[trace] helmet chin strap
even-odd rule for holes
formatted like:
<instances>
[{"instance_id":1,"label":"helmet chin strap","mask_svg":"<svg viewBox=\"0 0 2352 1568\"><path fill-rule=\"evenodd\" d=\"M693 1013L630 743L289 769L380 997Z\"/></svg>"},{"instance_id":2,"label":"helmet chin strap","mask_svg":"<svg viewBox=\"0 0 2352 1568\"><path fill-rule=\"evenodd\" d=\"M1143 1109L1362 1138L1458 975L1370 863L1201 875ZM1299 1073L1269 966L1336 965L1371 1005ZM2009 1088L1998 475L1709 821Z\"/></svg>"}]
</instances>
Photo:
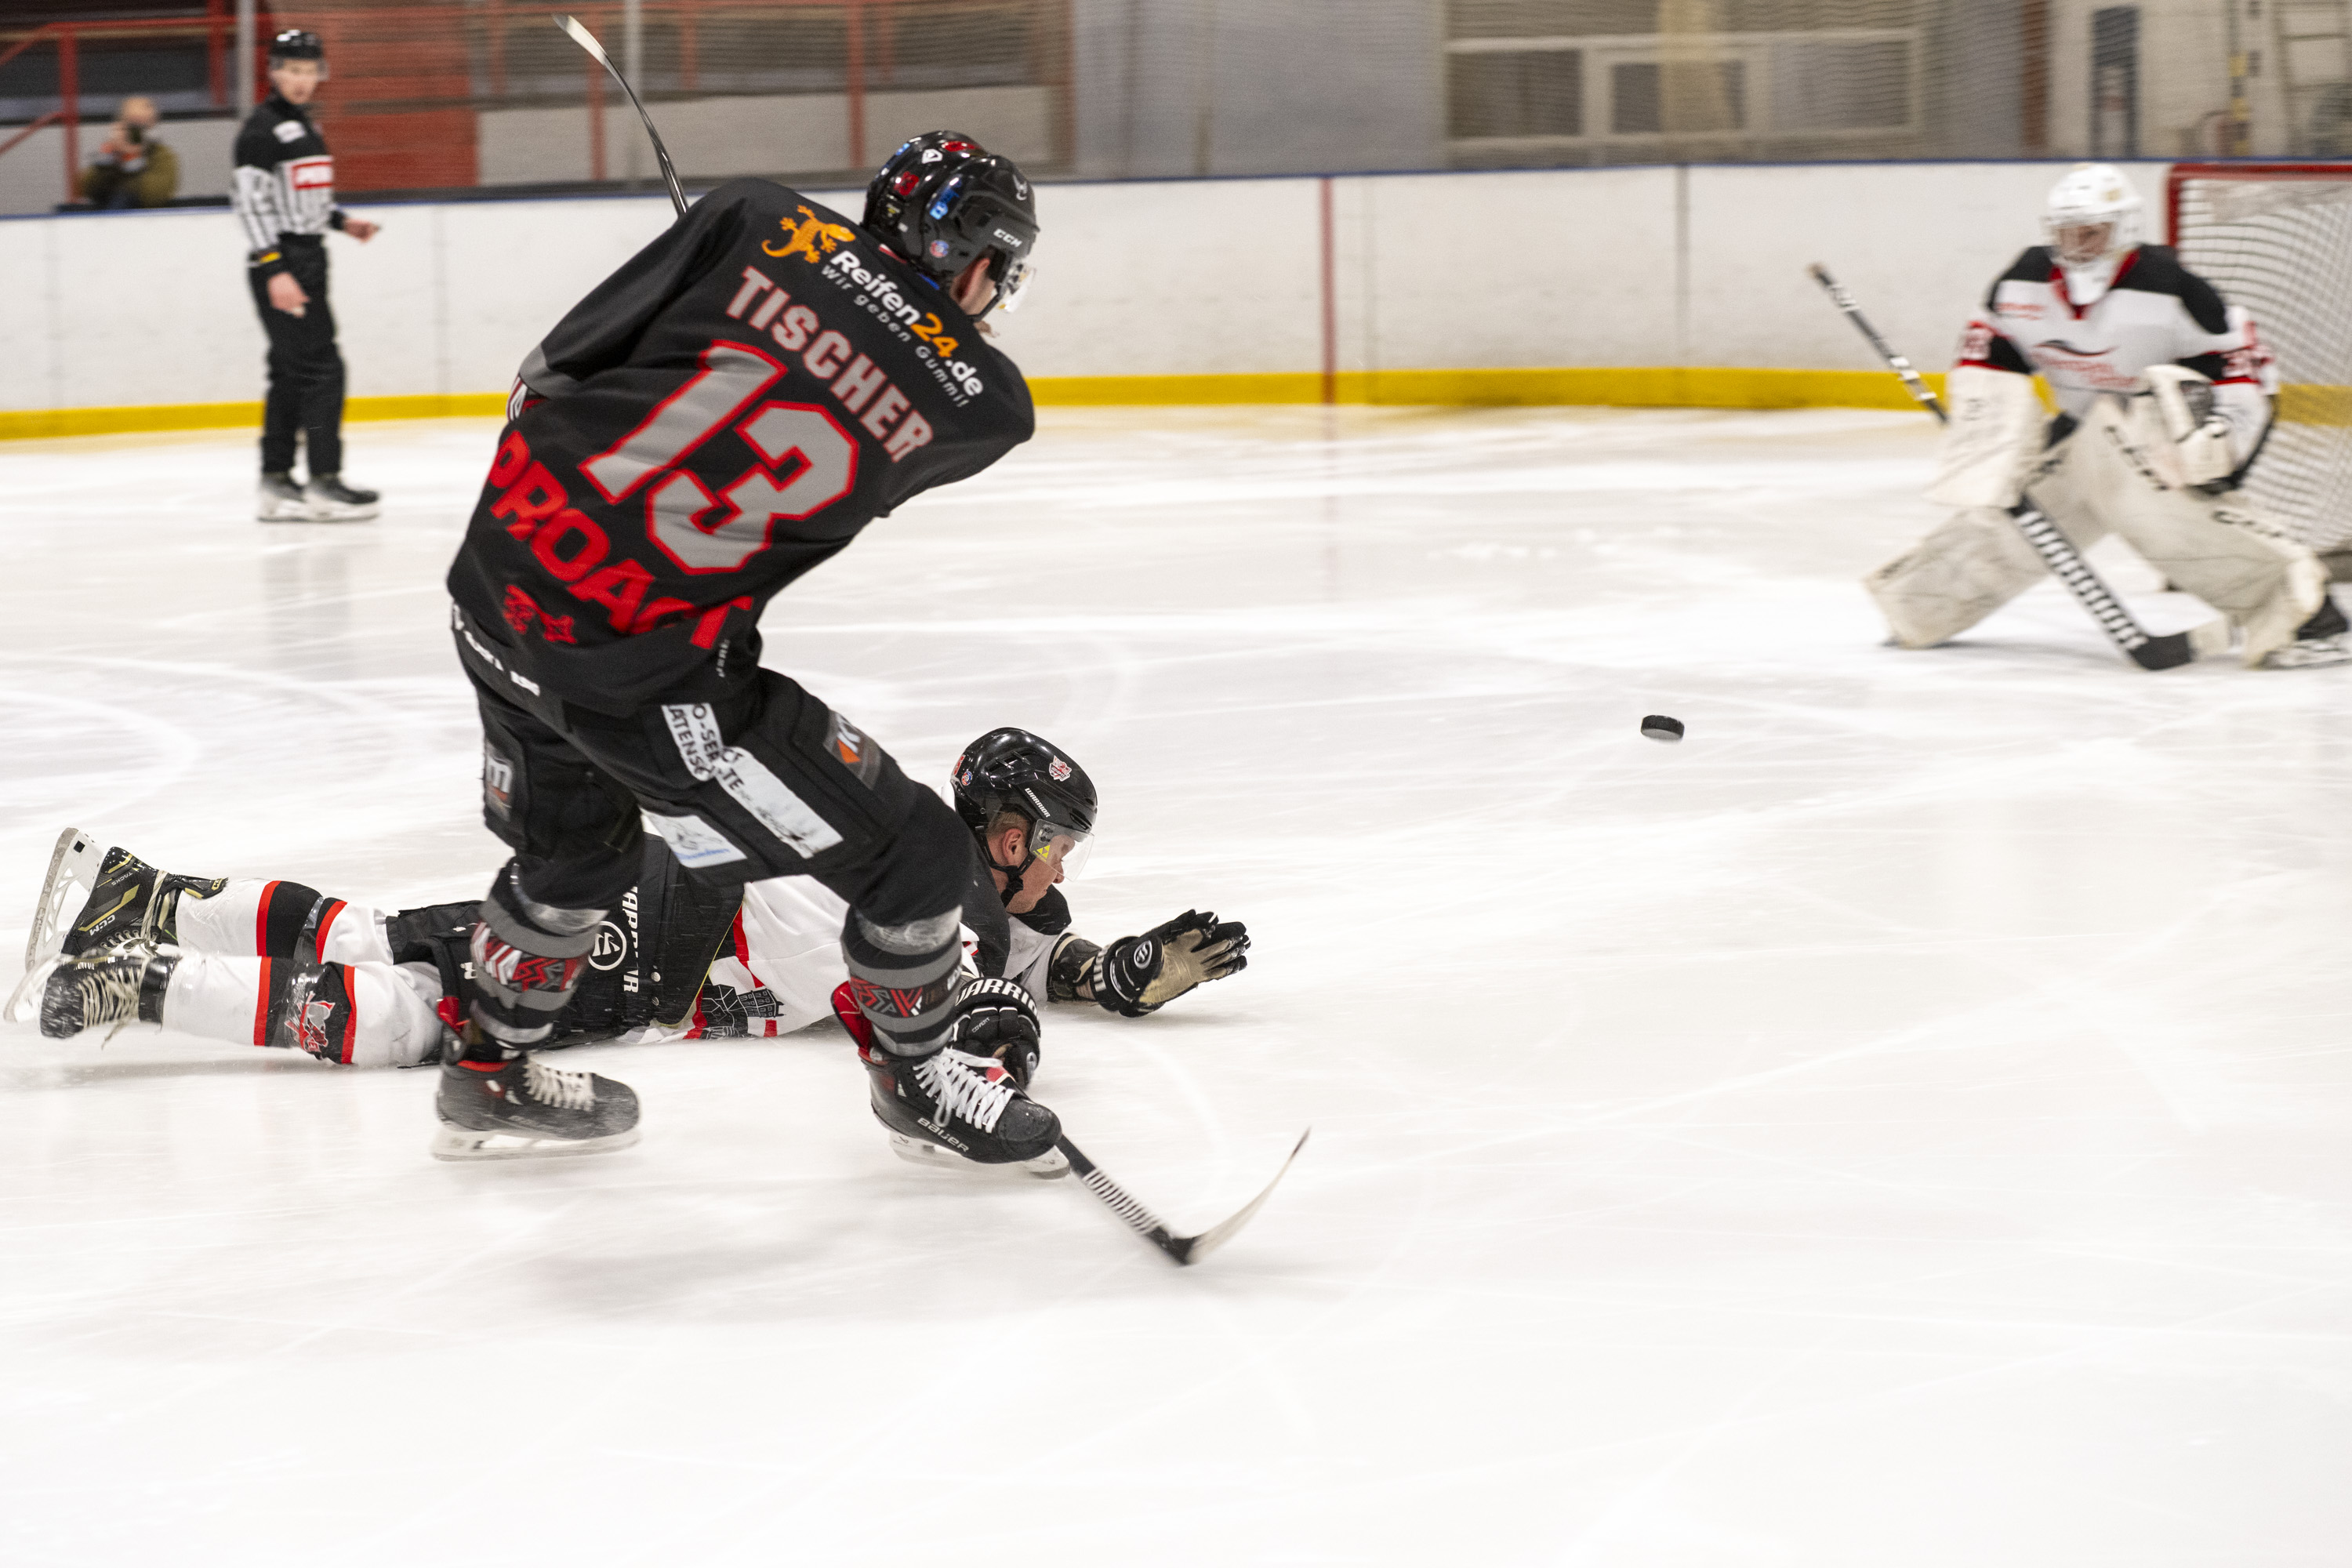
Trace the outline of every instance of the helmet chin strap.
<instances>
[{"instance_id":1,"label":"helmet chin strap","mask_svg":"<svg viewBox=\"0 0 2352 1568\"><path fill-rule=\"evenodd\" d=\"M1002 902L1008 910L1013 899L1019 895L1025 877L1026 866L1019 863L1009 868L996 861L992 847L983 840L982 846L990 868L1005 878L1005 885L1001 894Z\"/></svg>"}]
</instances>

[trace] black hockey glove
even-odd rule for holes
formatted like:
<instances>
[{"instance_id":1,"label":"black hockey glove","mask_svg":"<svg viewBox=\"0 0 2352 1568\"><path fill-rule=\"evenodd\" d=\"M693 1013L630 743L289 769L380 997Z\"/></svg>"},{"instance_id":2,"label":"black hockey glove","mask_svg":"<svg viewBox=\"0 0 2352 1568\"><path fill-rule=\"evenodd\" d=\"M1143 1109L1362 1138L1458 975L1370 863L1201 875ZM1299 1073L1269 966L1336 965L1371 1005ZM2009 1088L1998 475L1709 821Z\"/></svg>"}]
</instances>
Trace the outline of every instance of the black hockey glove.
<instances>
[{"instance_id":1,"label":"black hockey glove","mask_svg":"<svg viewBox=\"0 0 2352 1568\"><path fill-rule=\"evenodd\" d=\"M1130 1017L1146 1016L1197 985L1230 975L1245 967L1249 939L1242 921L1219 922L1214 913L1189 911L1139 936L1120 939L1097 955L1089 978L1094 999L1108 1010Z\"/></svg>"},{"instance_id":2,"label":"black hockey glove","mask_svg":"<svg viewBox=\"0 0 2352 1568\"><path fill-rule=\"evenodd\" d=\"M1040 1030L1034 1007L1025 991L1015 982L999 978L971 980L949 1005L952 1019L948 1033L948 1045L960 1052L1000 1062L1020 1088L1025 1090L1034 1077L1041 1056Z\"/></svg>"}]
</instances>

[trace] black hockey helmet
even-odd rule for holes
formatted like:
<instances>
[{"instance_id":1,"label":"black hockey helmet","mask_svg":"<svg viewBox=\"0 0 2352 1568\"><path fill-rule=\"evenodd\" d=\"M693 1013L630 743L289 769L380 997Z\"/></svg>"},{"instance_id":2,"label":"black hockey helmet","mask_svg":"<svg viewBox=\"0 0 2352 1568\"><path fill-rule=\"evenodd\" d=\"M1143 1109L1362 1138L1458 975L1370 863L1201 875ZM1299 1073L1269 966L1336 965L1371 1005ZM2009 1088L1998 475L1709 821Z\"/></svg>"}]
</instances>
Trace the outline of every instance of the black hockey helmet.
<instances>
[{"instance_id":1,"label":"black hockey helmet","mask_svg":"<svg viewBox=\"0 0 2352 1568\"><path fill-rule=\"evenodd\" d=\"M986 851L992 868L1008 874L1008 901L1030 860L1059 855L1065 875L1075 875L1091 844L1098 799L1090 777L1071 759L1037 735L1009 726L989 731L970 744L953 766L950 782L956 811L984 847L989 824L1003 811L1019 812L1031 825L1024 857L1015 867L996 862L992 849Z\"/></svg>"},{"instance_id":2,"label":"black hockey helmet","mask_svg":"<svg viewBox=\"0 0 2352 1568\"><path fill-rule=\"evenodd\" d=\"M992 305L1013 310L1032 272L1032 258L1039 231L1031 184L1010 159L986 152L973 138L961 132L941 130L909 139L886 162L869 184L863 226L921 274L944 284L977 259L986 258L998 290Z\"/></svg>"},{"instance_id":3,"label":"black hockey helmet","mask_svg":"<svg viewBox=\"0 0 2352 1568\"><path fill-rule=\"evenodd\" d=\"M273 65L279 60L300 59L320 62L322 66L325 58L322 42L317 34L301 29L287 29L277 34L271 38L268 47L268 58Z\"/></svg>"}]
</instances>

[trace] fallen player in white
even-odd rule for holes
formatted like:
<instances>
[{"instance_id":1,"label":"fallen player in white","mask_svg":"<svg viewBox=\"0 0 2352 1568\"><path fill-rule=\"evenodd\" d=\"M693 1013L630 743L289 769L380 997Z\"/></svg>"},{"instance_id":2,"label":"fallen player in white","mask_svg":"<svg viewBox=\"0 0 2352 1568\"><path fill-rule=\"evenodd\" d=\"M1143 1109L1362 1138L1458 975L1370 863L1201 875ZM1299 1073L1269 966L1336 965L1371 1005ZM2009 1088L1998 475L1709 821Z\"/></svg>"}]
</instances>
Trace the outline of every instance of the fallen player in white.
<instances>
[{"instance_id":1,"label":"fallen player in white","mask_svg":"<svg viewBox=\"0 0 2352 1568\"><path fill-rule=\"evenodd\" d=\"M2328 596L2326 570L2310 550L2238 493L2271 427L2276 370L2251 317L2188 269L2168 247L2140 243L2140 197L2112 164L2073 169L2051 192L2043 221L2049 245L2029 247L1995 283L1947 383L1950 418L1930 500L1961 509L1916 546L1864 579L1901 647L1927 648L1958 635L2043 577L2045 565L2009 514L2026 497L2082 550L2115 531L2178 585L2225 614L2245 666L2280 669L2352 660L2346 619ZM2032 384L2038 371L2062 410L2046 421Z\"/></svg>"},{"instance_id":2,"label":"fallen player in white","mask_svg":"<svg viewBox=\"0 0 2352 1568\"><path fill-rule=\"evenodd\" d=\"M15 1016L38 994L43 1033L65 1038L88 1029L142 1020L206 1038L303 1050L327 1062L402 1068L438 1060L479 900L388 912L331 897L290 880L197 878L163 871L74 829L61 839L40 902L26 980L9 1005ZM1034 1004L1090 1002L1128 1016L1143 1016L1189 990L1245 968L1249 940L1243 923L1191 911L1142 935L1099 945L1070 931L1070 909L1058 885L1082 866L1095 822L1096 789L1067 755L1026 731L1002 728L978 739L956 763L950 791L974 846L963 931L966 968L1018 984ZM786 1035L836 1013L833 994L847 979L839 937L845 905L814 879L786 877L717 890L684 875L663 841L650 837L641 881L601 929L578 993L561 1020L557 1043ZM996 1050L1006 1069L1025 1085L1037 1066L1035 1037L1015 1033Z\"/></svg>"}]
</instances>

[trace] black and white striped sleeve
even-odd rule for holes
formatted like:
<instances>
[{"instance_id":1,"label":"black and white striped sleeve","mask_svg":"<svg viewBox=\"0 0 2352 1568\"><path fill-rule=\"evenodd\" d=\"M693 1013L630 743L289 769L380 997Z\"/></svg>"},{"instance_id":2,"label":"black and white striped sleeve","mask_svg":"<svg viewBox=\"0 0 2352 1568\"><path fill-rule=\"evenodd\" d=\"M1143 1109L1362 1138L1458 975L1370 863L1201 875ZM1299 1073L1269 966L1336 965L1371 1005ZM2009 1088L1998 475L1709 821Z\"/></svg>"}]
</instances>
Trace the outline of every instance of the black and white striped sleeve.
<instances>
[{"instance_id":1,"label":"black and white striped sleeve","mask_svg":"<svg viewBox=\"0 0 2352 1568\"><path fill-rule=\"evenodd\" d=\"M239 164L234 171L231 201L233 209L244 227L255 259L278 248L279 235L291 227L290 216L283 209L281 183L275 169Z\"/></svg>"},{"instance_id":2,"label":"black and white striped sleeve","mask_svg":"<svg viewBox=\"0 0 2352 1568\"><path fill-rule=\"evenodd\" d=\"M279 251L279 236L292 228L291 214L286 206L284 184L278 173L279 148L268 127L266 107L257 110L241 129L236 143L230 195L232 208L247 238L250 265L263 276L288 268Z\"/></svg>"}]
</instances>

